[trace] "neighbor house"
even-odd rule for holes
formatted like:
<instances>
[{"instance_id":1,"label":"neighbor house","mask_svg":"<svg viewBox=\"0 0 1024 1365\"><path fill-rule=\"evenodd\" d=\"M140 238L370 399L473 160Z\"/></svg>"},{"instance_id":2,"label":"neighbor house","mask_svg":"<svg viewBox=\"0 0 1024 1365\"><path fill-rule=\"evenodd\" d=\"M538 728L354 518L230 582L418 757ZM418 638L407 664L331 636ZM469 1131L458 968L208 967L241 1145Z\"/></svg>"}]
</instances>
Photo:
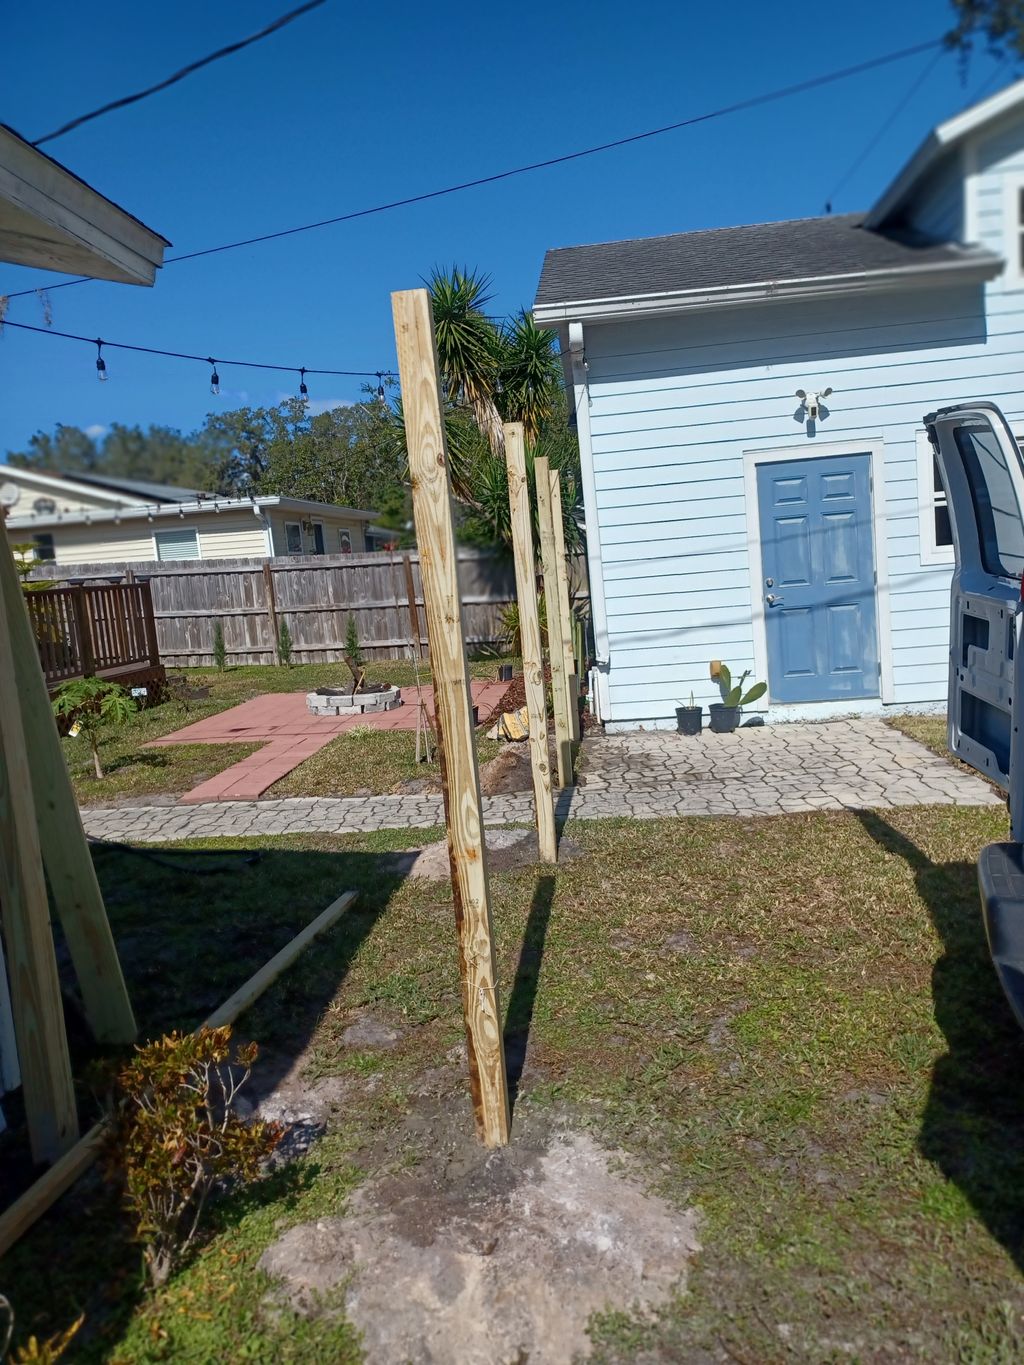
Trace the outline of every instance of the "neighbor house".
<instances>
[{"instance_id":1,"label":"neighbor house","mask_svg":"<svg viewBox=\"0 0 1024 1365\"><path fill-rule=\"evenodd\" d=\"M1024 81L938 126L868 212L705 231L553 250L546 257L533 311L537 322L559 330L581 450L596 656L592 693L596 710L610 728L670 725L678 704L719 699L708 665L718 659L769 683L768 696L756 706L773 720L942 705L946 697L953 537L921 417L940 404L982 397L995 400L1024 433Z\"/></svg>"},{"instance_id":2,"label":"neighbor house","mask_svg":"<svg viewBox=\"0 0 1024 1365\"><path fill-rule=\"evenodd\" d=\"M245 558L306 554L362 553L367 547L366 530L376 513L281 496L222 497L192 489L85 474L59 476L0 465L0 504L8 537L14 544L31 544L40 559L78 565L166 560Z\"/></svg>"}]
</instances>

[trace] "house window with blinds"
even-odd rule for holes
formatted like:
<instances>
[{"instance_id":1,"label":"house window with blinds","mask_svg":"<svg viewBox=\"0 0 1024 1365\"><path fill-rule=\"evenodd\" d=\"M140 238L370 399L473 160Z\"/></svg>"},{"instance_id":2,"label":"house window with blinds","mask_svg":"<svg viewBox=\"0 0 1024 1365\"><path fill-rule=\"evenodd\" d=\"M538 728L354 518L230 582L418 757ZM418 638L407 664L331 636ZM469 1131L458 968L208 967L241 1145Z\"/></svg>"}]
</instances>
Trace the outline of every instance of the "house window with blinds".
<instances>
[{"instance_id":1,"label":"house window with blinds","mask_svg":"<svg viewBox=\"0 0 1024 1365\"><path fill-rule=\"evenodd\" d=\"M199 558L198 534L194 528L177 527L172 529L156 531L154 534L156 557L158 561L169 561Z\"/></svg>"}]
</instances>

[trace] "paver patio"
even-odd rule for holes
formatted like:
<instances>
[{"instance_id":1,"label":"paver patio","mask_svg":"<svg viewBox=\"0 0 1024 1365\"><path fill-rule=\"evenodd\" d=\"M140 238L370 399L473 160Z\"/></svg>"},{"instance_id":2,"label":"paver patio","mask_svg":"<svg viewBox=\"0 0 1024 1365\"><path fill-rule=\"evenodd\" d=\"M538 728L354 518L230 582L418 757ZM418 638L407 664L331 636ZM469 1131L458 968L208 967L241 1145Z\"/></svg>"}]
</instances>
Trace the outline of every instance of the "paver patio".
<instances>
[{"instance_id":1,"label":"paver patio","mask_svg":"<svg viewBox=\"0 0 1024 1365\"><path fill-rule=\"evenodd\" d=\"M594 818L738 815L746 817L830 809L933 805L1001 805L1004 799L987 783L958 768L877 719L855 719L819 725L789 725L743 729L732 735L688 739L668 732L636 733L586 739L581 758L579 785L558 793L558 817ZM417 795L358 798L294 798L258 801L223 800L185 807L143 806L83 810L87 832L95 837L150 842L200 837L362 832L390 828L423 828L444 824L441 796ZM484 799L486 824L529 823L534 819L531 792Z\"/></svg>"},{"instance_id":2,"label":"paver patio","mask_svg":"<svg viewBox=\"0 0 1024 1365\"><path fill-rule=\"evenodd\" d=\"M385 730L416 730L418 706L415 689L405 688L402 706L387 711L341 717L313 716L306 707L306 692L265 694L156 739L143 747L154 748L183 744L264 743L262 748L200 784L180 798L183 804L257 799L272 785L333 740L338 735L362 726ZM508 683L472 680L470 689L482 723L491 716L507 689ZM433 688L427 684L420 689L429 714L433 711Z\"/></svg>"}]
</instances>

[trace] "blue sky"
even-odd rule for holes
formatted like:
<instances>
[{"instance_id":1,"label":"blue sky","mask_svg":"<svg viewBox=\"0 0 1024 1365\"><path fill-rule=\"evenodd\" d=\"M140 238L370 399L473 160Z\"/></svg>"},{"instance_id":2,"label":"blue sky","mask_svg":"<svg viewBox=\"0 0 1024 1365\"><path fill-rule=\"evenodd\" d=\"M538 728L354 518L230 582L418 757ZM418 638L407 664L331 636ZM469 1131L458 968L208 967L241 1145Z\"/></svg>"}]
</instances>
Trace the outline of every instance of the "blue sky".
<instances>
[{"instance_id":1,"label":"blue sky","mask_svg":"<svg viewBox=\"0 0 1024 1365\"><path fill-rule=\"evenodd\" d=\"M630 6L595 0L583 7L526 1L514 7L397 3L374 7L331 0L284 31L136 106L111 114L47 146L55 157L186 251L372 205L671 122L940 35L951 23L948 0L862 0L857 5L739 0L718 6L657 0ZM417 285L435 264L467 263L493 276L496 313L530 304L546 247L813 215L931 60L927 54L825 88L578 162L380 216L164 269L152 290L95 282L52 293L53 326L61 330L183 351L314 367L375 370L394 366L389 292ZM40 7L18 6L5 15L5 76L0 118L31 139L114 97L140 88L221 44L253 31L290 7L290 0L214 6L189 0L161 6L106 0L100 5L61 6L60 23L45 22ZM195 428L211 408L276 402L298 381L220 365L222 396L210 396L205 366L114 351L107 354L110 383L96 383L93 351L79 344L7 329L0 343L0 451L22 448L33 431L63 422L100 430L114 421ZM963 79L955 56L943 56L884 138L835 199L836 212L867 207L933 124L1011 78L980 51ZM322 403L359 397L359 380L313 378L310 397ZM53 283L61 276L0 265L0 293ZM41 306L33 296L11 302L9 319L39 324Z\"/></svg>"}]
</instances>

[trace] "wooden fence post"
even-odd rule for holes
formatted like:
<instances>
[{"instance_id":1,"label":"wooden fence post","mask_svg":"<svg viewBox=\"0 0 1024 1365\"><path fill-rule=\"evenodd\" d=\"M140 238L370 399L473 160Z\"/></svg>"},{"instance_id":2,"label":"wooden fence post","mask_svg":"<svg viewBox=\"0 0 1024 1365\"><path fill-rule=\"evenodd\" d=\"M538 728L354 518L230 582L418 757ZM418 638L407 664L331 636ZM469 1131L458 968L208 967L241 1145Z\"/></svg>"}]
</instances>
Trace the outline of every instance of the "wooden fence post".
<instances>
[{"instance_id":1,"label":"wooden fence post","mask_svg":"<svg viewBox=\"0 0 1024 1365\"><path fill-rule=\"evenodd\" d=\"M402 558L412 631L412 641L418 658L422 658L422 641L419 615L412 564L409 554L405 553Z\"/></svg>"},{"instance_id":2,"label":"wooden fence post","mask_svg":"<svg viewBox=\"0 0 1024 1365\"><path fill-rule=\"evenodd\" d=\"M81 586L74 586L70 590L73 614L82 674L84 678L93 675L95 670L92 630L88 606L84 590Z\"/></svg>"},{"instance_id":3,"label":"wooden fence post","mask_svg":"<svg viewBox=\"0 0 1024 1365\"><path fill-rule=\"evenodd\" d=\"M572 625L573 621L569 595L567 558L565 545L560 473L556 468L550 471L551 511L555 545L555 567L562 624L570 731L573 745L578 745L581 738L581 730L579 710L579 683L576 673L576 664L573 645Z\"/></svg>"},{"instance_id":4,"label":"wooden fence post","mask_svg":"<svg viewBox=\"0 0 1024 1365\"><path fill-rule=\"evenodd\" d=\"M105 1043L133 1042L137 1032L131 1005L61 746L24 598L13 562L4 542L0 547L0 593L13 660L16 690L1 695L16 697L20 704L20 719L31 760L31 785L38 835L53 898L79 982L87 1019L98 1041Z\"/></svg>"},{"instance_id":5,"label":"wooden fence post","mask_svg":"<svg viewBox=\"0 0 1024 1365\"><path fill-rule=\"evenodd\" d=\"M147 648L150 666L154 668L160 667L160 652L152 596L152 585L148 581L138 585L138 590L141 594L143 617Z\"/></svg>"},{"instance_id":6,"label":"wooden fence post","mask_svg":"<svg viewBox=\"0 0 1024 1365\"><path fill-rule=\"evenodd\" d=\"M536 456L534 465L548 638L548 655L551 669L555 736L559 787L565 788L571 784L573 767L572 736L570 729L568 683L566 674L564 642L568 621L563 621L556 565L557 560L552 513L550 469L548 457Z\"/></svg>"},{"instance_id":7,"label":"wooden fence post","mask_svg":"<svg viewBox=\"0 0 1024 1365\"><path fill-rule=\"evenodd\" d=\"M505 423L504 430L524 681L528 714L529 734L540 861L553 863L557 860L557 844L549 756L544 671L540 632L528 477L526 471L523 423Z\"/></svg>"},{"instance_id":8,"label":"wooden fence post","mask_svg":"<svg viewBox=\"0 0 1024 1365\"><path fill-rule=\"evenodd\" d=\"M32 799L31 773L20 712L6 597L0 593L0 694L5 700L0 709L0 900L2 904L15 1028L32 1158L38 1162L54 1160L77 1141L79 1129L39 839ZM13 562L5 541L0 558L13 571Z\"/></svg>"},{"instance_id":9,"label":"wooden fence post","mask_svg":"<svg viewBox=\"0 0 1024 1365\"><path fill-rule=\"evenodd\" d=\"M432 313L428 291L417 289L392 294L393 313L431 665L456 923L460 942L460 965L471 1091L478 1135L487 1146L503 1145L509 1140L510 1114L493 942L482 809L457 566L450 487Z\"/></svg>"},{"instance_id":10,"label":"wooden fence post","mask_svg":"<svg viewBox=\"0 0 1024 1365\"><path fill-rule=\"evenodd\" d=\"M279 635L279 624L278 620L272 570L269 561L265 561L262 569L264 582L265 600L271 633L273 657L276 661L278 657Z\"/></svg>"}]
</instances>

